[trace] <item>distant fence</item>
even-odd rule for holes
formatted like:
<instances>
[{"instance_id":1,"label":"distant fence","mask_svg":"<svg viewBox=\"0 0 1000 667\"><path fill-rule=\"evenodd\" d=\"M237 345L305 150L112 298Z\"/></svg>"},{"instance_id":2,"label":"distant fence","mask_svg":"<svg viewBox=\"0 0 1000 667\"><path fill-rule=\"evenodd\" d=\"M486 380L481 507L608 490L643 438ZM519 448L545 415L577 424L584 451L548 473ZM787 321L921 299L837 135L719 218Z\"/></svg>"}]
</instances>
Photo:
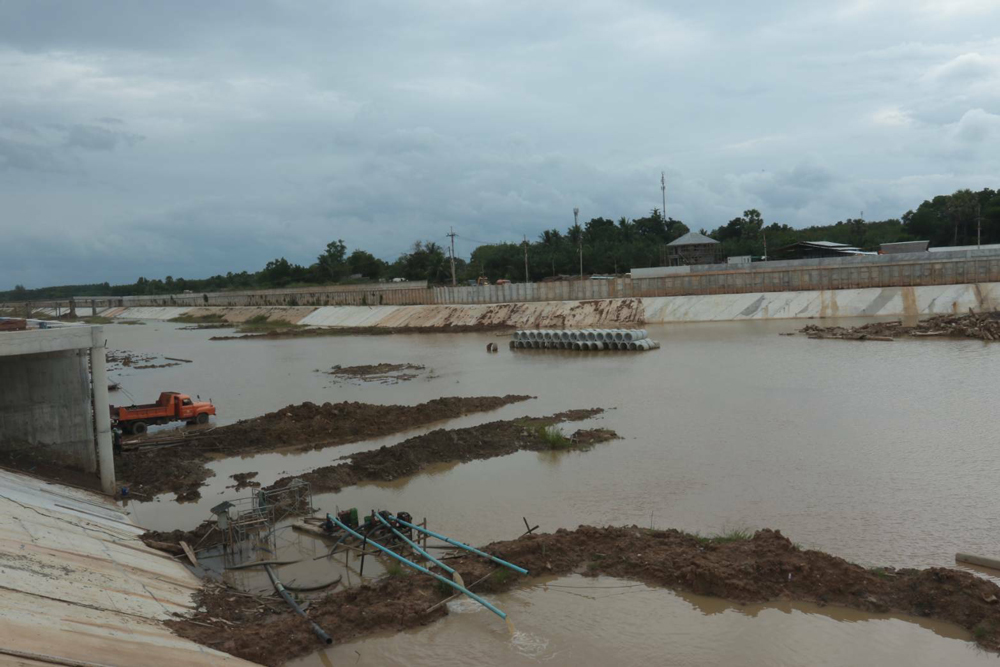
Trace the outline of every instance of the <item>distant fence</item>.
<instances>
[{"instance_id":1,"label":"distant fence","mask_svg":"<svg viewBox=\"0 0 1000 667\"><path fill-rule=\"evenodd\" d=\"M756 263L742 266L716 265L634 270L630 296L662 296L815 290L828 290L995 282L1000 281L1000 255L995 251L966 250L953 252L915 253Z\"/></svg>"},{"instance_id":2,"label":"distant fence","mask_svg":"<svg viewBox=\"0 0 1000 667\"><path fill-rule=\"evenodd\" d=\"M150 295L115 297L74 297L77 306L95 305L99 307L164 306L188 307L207 306L316 306L339 305L411 305L431 303L433 296L425 281L411 281L411 282L358 285L339 285L323 287L188 293L168 295Z\"/></svg>"},{"instance_id":3,"label":"distant fence","mask_svg":"<svg viewBox=\"0 0 1000 667\"><path fill-rule=\"evenodd\" d=\"M632 278L576 280L482 286L430 287L420 282L266 290L121 297L74 297L75 306L116 307L141 306L273 306L489 304L552 301L579 301L617 298L867 288L1000 282L1000 251L973 250L765 262L741 265L713 265L633 269ZM34 307L69 307L69 300L33 302ZM11 304L22 310L27 304Z\"/></svg>"}]
</instances>

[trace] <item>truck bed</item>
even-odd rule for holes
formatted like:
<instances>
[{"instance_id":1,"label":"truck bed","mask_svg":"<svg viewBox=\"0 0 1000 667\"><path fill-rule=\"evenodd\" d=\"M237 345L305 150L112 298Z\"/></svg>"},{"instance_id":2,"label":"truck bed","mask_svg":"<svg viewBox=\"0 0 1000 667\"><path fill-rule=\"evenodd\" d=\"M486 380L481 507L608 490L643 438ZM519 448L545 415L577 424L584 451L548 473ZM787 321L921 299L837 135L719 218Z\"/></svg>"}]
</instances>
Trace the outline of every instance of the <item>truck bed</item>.
<instances>
[{"instance_id":1,"label":"truck bed","mask_svg":"<svg viewBox=\"0 0 1000 667\"><path fill-rule=\"evenodd\" d=\"M156 404L131 407L120 407L115 414L116 418L125 420L146 419L153 417L169 417L173 416L173 412L169 406L163 406Z\"/></svg>"}]
</instances>

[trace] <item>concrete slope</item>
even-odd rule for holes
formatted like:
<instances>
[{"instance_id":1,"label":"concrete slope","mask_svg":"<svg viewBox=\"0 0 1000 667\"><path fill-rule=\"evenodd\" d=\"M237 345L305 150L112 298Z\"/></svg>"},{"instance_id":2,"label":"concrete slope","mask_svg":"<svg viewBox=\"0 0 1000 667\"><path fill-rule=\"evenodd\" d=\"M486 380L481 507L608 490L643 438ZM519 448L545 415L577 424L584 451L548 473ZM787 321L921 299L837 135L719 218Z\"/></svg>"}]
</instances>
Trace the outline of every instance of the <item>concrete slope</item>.
<instances>
[{"instance_id":1,"label":"concrete slope","mask_svg":"<svg viewBox=\"0 0 1000 667\"><path fill-rule=\"evenodd\" d=\"M919 316L994 309L1000 304L1000 283L730 294L493 304L391 306L259 307L222 308L202 307L189 309L136 307L103 311L105 316L144 319L169 319L184 314L203 316L214 314L234 323L261 316L312 326L329 327L425 328L459 326L508 326L514 328L571 328L652 323L724 321L751 319L777 319L878 316L885 317Z\"/></svg>"},{"instance_id":2,"label":"concrete slope","mask_svg":"<svg viewBox=\"0 0 1000 667\"><path fill-rule=\"evenodd\" d=\"M146 664L197 665L247 665L252 664L174 635L162 622L176 613L184 614L194 609L192 594L200 588L200 581L174 558L145 546L137 537L143 532L107 497L0 469L0 663L29 664L81 664L134 666Z\"/></svg>"},{"instance_id":3,"label":"concrete slope","mask_svg":"<svg viewBox=\"0 0 1000 667\"><path fill-rule=\"evenodd\" d=\"M645 322L652 323L723 321L731 320L846 317L915 317L967 312L970 307L976 310L993 310L1000 301L1000 283L977 284L788 292L782 292L643 298Z\"/></svg>"}]
</instances>

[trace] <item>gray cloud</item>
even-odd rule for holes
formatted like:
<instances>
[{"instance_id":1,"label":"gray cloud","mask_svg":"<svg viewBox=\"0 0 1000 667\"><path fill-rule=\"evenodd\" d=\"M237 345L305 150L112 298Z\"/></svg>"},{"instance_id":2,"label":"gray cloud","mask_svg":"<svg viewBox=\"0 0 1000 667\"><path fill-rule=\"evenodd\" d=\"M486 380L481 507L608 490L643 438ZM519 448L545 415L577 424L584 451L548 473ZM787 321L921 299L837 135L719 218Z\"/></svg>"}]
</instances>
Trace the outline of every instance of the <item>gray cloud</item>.
<instances>
[{"instance_id":1,"label":"gray cloud","mask_svg":"<svg viewBox=\"0 0 1000 667\"><path fill-rule=\"evenodd\" d=\"M86 150L103 151L111 151L120 143L131 146L142 140L142 136L126 132L113 131L97 126L75 124L68 128L65 143L69 147L78 147Z\"/></svg>"},{"instance_id":2,"label":"gray cloud","mask_svg":"<svg viewBox=\"0 0 1000 667\"><path fill-rule=\"evenodd\" d=\"M696 228L714 228L753 205L767 219L799 226L850 218L863 209L867 218L898 216L921 200L960 187L995 186L1000 167L1000 40L981 33L1000 18L997 3L975 0L879 0L841 4L786 0L724 11L690 3L524 2L277 2L73 3L15 0L0 5L0 196L6 207L0 222L0 286L207 274L257 268L275 255L306 263L335 237L390 259L418 238L442 241L450 225L468 239L512 241L571 223L573 205L587 216L639 216L660 205L659 172L668 172L668 213Z\"/></svg>"}]
</instances>

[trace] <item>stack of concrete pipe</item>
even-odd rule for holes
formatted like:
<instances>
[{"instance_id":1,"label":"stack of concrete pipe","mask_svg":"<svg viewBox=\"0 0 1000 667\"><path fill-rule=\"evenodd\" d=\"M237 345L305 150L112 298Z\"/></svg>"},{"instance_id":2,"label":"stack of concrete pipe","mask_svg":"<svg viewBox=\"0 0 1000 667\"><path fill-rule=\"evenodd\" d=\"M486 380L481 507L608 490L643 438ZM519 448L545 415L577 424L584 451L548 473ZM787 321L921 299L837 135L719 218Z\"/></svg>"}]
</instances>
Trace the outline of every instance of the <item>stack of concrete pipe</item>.
<instances>
[{"instance_id":1,"label":"stack of concrete pipe","mask_svg":"<svg viewBox=\"0 0 1000 667\"><path fill-rule=\"evenodd\" d=\"M547 329L543 330L517 330L509 344L511 349L561 349L583 351L615 350L630 351L642 351L660 348L659 343L648 338L648 332L643 329L590 329L576 330Z\"/></svg>"}]
</instances>

